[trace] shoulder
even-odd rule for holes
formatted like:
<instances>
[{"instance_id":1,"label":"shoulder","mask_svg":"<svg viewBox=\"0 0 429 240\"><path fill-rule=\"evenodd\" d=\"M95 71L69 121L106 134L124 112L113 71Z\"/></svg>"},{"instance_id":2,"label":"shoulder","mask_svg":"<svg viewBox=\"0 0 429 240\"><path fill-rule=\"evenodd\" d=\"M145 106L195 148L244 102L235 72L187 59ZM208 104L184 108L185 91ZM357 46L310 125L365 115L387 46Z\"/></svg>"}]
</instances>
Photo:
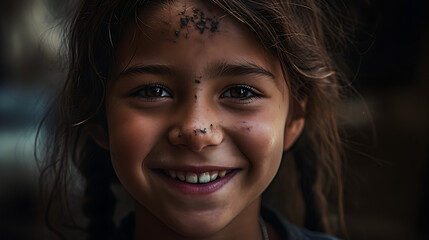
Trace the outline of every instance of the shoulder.
<instances>
[{"instance_id":1,"label":"shoulder","mask_svg":"<svg viewBox=\"0 0 429 240\"><path fill-rule=\"evenodd\" d=\"M264 220L269 223L277 230L280 235L281 239L288 240L339 240L338 238L325 234L326 233L315 232L299 227L291 223L278 213L271 209L265 206L262 206L261 211L261 215Z\"/></svg>"}]
</instances>

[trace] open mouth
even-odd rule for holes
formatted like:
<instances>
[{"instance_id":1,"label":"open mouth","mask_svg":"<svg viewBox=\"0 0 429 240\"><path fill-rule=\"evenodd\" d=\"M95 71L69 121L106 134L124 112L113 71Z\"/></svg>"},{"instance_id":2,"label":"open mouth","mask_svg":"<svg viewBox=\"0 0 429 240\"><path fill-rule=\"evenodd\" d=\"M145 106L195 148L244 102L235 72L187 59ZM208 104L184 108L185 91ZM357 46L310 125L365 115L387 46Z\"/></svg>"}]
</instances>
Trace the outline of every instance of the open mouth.
<instances>
[{"instance_id":1,"label":"open mouth","mask_svg":"<svg viewBox=\"0 0 429 240\"><path fill-rule=\"evenodd\" d=\"M183 182L193 184L203 184L212 182L222 178L226 176L232 172L234 170L226 170L212 171L200 173L188 172L169 170L158 169L161 173L173 179Z\"/></svg>"}]
</instances>

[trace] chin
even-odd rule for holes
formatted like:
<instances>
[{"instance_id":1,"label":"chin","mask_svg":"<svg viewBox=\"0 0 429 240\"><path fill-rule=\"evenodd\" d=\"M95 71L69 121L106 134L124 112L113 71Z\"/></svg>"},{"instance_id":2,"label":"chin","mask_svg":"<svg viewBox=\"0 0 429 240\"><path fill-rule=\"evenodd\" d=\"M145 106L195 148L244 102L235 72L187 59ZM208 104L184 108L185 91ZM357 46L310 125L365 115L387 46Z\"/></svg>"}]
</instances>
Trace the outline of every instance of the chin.
<instances>
[{"instance_id":1,"label":"chin","mask_svg":"<svg viewBox=\"0 0 429 240\"><path fill-rule=\"evenodd\" d=\"M222 222L217 219L213 219L213 217L210 217L203 219L196 217L193 218L185 215L180 218L179 221L174 224L171 224L169 227L179 234L186 237L199 238L206 237L214 234L224 229L227 224L223 224Z\"/></svg>"}]
</instances>

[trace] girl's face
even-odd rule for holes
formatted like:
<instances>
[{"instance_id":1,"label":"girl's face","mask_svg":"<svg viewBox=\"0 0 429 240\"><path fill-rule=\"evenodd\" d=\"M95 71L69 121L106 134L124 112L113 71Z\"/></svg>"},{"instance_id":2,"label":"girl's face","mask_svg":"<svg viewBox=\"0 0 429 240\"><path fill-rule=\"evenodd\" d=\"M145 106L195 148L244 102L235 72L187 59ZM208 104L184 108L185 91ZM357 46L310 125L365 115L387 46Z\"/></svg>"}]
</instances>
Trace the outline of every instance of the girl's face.
<instances>
[{"instance_id":1,"label":"girl's face","mask_svg":"<svg viewBox=\"0 0 429 240\"><path fill-rule=\"evenodd\" d=\"M278 60L267 53L249 30L239 22L210 5L195 1L176 1L171 4L157 7L140 15L139 25L132 25L119 46L116 61L112 64L106 99L107 129L104 136L99 131L92 135L99 144L109 149L115 170L122 184L136 201L137 224L143 222L155 228L166 229L180 235L200 237L229 231L247 221L258 229L257 220L260 196L277 172L283 151L295 140L303 125L303 119L291 121L287 124L289 100L288 90ZM253 231L242 227L242 231Z\"/></svg>"}]
</instances>

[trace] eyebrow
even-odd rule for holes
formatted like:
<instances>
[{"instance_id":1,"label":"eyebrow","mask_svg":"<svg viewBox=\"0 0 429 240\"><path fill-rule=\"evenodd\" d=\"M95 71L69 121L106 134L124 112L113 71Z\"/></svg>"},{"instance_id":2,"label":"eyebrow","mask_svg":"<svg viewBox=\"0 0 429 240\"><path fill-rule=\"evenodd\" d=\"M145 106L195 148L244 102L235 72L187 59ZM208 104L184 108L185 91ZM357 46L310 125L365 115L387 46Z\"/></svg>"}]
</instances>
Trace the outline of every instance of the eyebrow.
<instances>
[{"instance_id":1,"label":"eyebrow","mask_svg":"<svg viewBox=\"0 0 429 240\"><path fill-rule=\"evenodd\" d=\"M260 75L271 78L271 79L275 79L274 74L262 67L254 63L249 62L239 63L230 63L223 61L212 65L208 67L207 72L210 78L214 78L228 76L258 75ZM167 65L157 64L150 64L148 65L136 65L125 69L119 74L118 78L129 75L136 74L144 74L167 75L173 75L174 70Z\"/></svg>"},{"instance_id":2,"label":"eyebrow","mask_svg":"<svg viewBox=\"0 0 429 240\"><path fill-rule=\"evenodd\" d=\"M138 74L147 74L166 75L172 75L173 73L172 69L166 65L158 64L151 64L149 65L138 65L132 66L123 70L119 75L118 78L129 75Z\"/></svg>"},{"instance_id":3,"label":"eyebrow","mask_svg":"<svg viewBox=\"0 0 429 240\"><path fill-rule=\"evenodd\" d=\"M210 67L209 68L210 77L214 78L218 77L227 76L254 75L262 75L273 79L275 78L274 74L262 67L254 63L248 62L231 64L226 62L221 62L219 63L214 65Z\"/></svg>"}]
</instances>

